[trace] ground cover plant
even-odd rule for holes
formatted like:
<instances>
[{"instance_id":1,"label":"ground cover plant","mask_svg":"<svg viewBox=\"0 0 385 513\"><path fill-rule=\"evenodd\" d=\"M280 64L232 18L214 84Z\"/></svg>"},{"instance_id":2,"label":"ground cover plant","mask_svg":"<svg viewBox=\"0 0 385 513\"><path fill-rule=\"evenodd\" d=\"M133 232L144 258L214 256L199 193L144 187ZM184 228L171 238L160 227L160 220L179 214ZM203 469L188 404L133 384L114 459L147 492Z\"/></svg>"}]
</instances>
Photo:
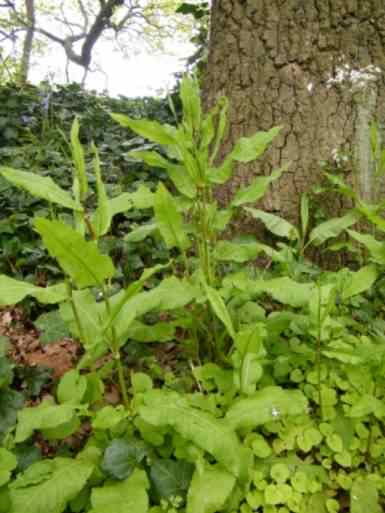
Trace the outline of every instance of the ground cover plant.
<instances>
[{"instance_id":1,"label":"ground cover plant","mask_svg":"<svg viewBox=\"0 0 385 513\"><path fill-rule=\"evenodd\" d=\"M229 154L219 160L220 148L227 126L227 101L223 97L209 113L203 113L197 80L184 77L179 91L184 114L178 126L112 113L112 119L152 144L129 152L131 158L163 170L167 178L152 189L142 184L132 191L111 195L103 180L104 170L95 144L88 149L80 143L78 119L71 124L70 143L73 173L70 191L46 177L5 166L0 168L2 178L47 203L48 216L36 216L32 223L49 255L61 269L60 280L43 286L6 275L0 275L0 305L14 305L29 296L50 307L42 327L65 327L82 346L81 358L46 393L31 396L20 394L4 340L0 348L0 513L100 513L107 511L118 513L293 513L381 512L385 503L384 382L385 348L383 299L385 294L382 205L370 206L358 200L345 215L311 226L308 196L301 198L300 227L254 207L275 180L279 180L289 164L240 188L226 209L215 200L215 187L230 179L235 166L261 157L280 130L279 126L238 140ZM169 258L122 282L105 243L116 215L131 209L149 211L146 221L124 235L125 243L140 242L155 234L169 251ZM307 259L307 248L333 241L342 234L365 245L353 267L326 272ZM162 367L150 359L140 367L135 359L126 360L134 347L156 344L157 348L170 344L179 351L178 365ZM237 234L231 239L230 221L246 213L259 221L277 238L274 245ZM370 236L352 228L364 218L377 227ZM93 175L87 174L85 154L93 153ZM120 392L112 402L105 392L112 383ZM90 182L95 183L96 203L88 202ZM352 189L339 182L342 192Z\"/></svg>"}]
</instances>

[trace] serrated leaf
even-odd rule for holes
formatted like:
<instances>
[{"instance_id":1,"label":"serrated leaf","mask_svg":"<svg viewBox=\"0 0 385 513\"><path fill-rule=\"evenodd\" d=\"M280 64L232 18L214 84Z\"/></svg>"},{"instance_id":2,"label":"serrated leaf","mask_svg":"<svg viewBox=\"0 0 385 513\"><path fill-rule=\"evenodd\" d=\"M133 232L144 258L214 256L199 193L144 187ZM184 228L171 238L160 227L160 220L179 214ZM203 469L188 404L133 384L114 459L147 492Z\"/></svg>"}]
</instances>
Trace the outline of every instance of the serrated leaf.
<instances>
[{"instance_id":1,"label":"serrated leaf","mask_svg":"<svg viewBox=\"0 0 385 513\"><path fill-rule=\"evenodd\" d=\"M94 468L95 464L75 459L59 458L49 461L50 465L49 471L44 477L41 476L36 484L32 482L29 483L23 482L23 473L10 485L10 494L12 507L11 513L58 513L63 513L69 501L76 497L86 484ZM30 466L27 471L31 476L35 467L40 467L42 462L38 462Z\"/></svg>"},{"instance_id":2,"label":"serrated leaf","mask_svg":"<svg viewBox=\"0 0 385 513\"><path fill-rule=\"evenodd\" d=\"M34 196L40 198L44 199L52 203L58 204L69 209L81 212L82 211L82 207L76 203L69 193L61 188L49 177L44 177L33 173L21 171L6 167L0 167L0 174L13 184L27 191Z\"/></svg>"},{"instance_id":3,"label":"serrated leaf","mask_svg":"<svg viewBox=\"0 0 385 513\"><path fill-rule=\"evenodd\" d=\"M158 427L172 426L184 439L194 442L199 447L209 453L229 471L238 477L241 472L241 447L238 439L234 432L229 429L226 423L210 414L191 407L186 399L175 392L170 392L154 390L143 395L143 405L139 407L139 416L148 423Z\"/></svg>"},{"instance_id":4,"label":"serrated leaf","mask_svg":"<svg viewBox=\"0 0 385 513\"><path fill-rule=\"evenodd\" d=\"M83 237L77 232L67 225L58 221L51 221L41 218L36 218L34 224L36 229L41 236L51 256L57 259L63 270L72 278L79 288L83 288L91 286L100 285L106 280L110 278L114 275L115 271L112 261L109 257L101 254L94 242L85 241Z\"/></svg>"},{"instance_id":5,"label":"serrated leaf","mask_svg":"<svg viewBox=\"0 0 385 513\"><path fill-rule=\"evenodd\" d=\"M248 187L238 190L233 199L231 203L232 207L237 207L247 203L254 203L261 199L267 191L270 184L275 180L279 178L288 167L288 165L284 165L279 169L273 171L270 176L259 176L254 179Z\"/></svg>"},{"instance_id":6,"label":"serrated leaf","mask_svg":"<svg viewBox=\"0 0 385 513\"><path fill-rule=\"evenodd\" d=\"M99 488L93 488L91 494L91 500L92 508L89 513L105 513L109 511L116 513L147 513L148 509L148 498L146 490L150 487L146 474L143 470L135 470L129 478L122 482L105 485Z\"/></svg>"},{"instance_id":7,"label":"serrated leaf","mask_svg":"<svg viewBox=\"0 0 385 513\"><path fill-rule=\"evenodd\" d=\"M309 243L312 243L316 245L319 245L323 243L328 239L337 237L345 230L351 226L356 223L359 217L355 212L351 212L342 217L333 218L326 221L322 223L317 226L310 232L309 239Z\"/></svg>"},{"instance_id":8,"label":"serrated leaf","mask_svg":"<svg viewBox=\"0 0 385 513\"><path fill-rule=\"evenodd\" d=\"M125 115L115 113L111 115L114 120L124 127L129 128L136 133L149 140L162 145L175 144L175 128L168 125L162 125L155 121L133 119Z\"/></svg>"},{"instance_id":9,"label":"serrated leaf","mask_svg":"<svg viewBox=\"0 0 385 513\"><path fill-rule=\"evenodd\" d=\"M47 304L53 304L58 303L66 299L67 295L65 284L59 284L47 287L37 287L27 282L19 281L4 275L0 275L0 305L12 305L20 302L27 296L35 297L39 302Z\"/></svg>"},{"instance_id":10,"label":"serrated leaf","mask_svg":"<svg viewBox=\"0 0 385 513\"><path fill-rule=\"evenodd\" d=\"M194 474L188 494L186 513L215 513L221 510L229 497L235 485L235 479L233 475L217 466L207 467L202 471L196 470Z\"/></svg>"},{"instance_id":11,"label":"serrated leaf","mask_svg":"<svg viewBox=\"0 0 385 513\"><path fill-rule=\"evenodd\" d=\"M261 131L249 137L243 137L239 139L231 153L231 158L242 163L246 163L254 160L263 154L274 138L277 136L281 129L281 127L274 127L266 132Z\"/></svg>"},{"instance_id":12,"label":"serrated leaf","mask_svg":"<svg viewBox=\"0 0 385 513\"><path fill-rule=\"evenodd\" d=\"M247 207L244 209L254 218L259 220L263 222L267 229L275 235L280 237L284 237L290 240L295 240L299 238L299 234L297 228L283 218L261 210Z\"/></svg>"},{"instance_id":13,"label":"serrated leaf","mask_svg":"<svg viewBox=\"0 0 385 513\"><path fill-rule=\"evenodd\" d=\"M177 461L169 459L158 459L151 465L150 478L158 494L162 498L167 499L173 497L184 497L190 485L194 469L194 465L188 462L181 460Z\"/></svg>"},{"instance_id":14,"label":"serrated leaf","mask_svg":"<svg viewBox=\"0 0 385 513\"><path fill-rule=\"evenodd\" d=\"M292 415L301 415L306 412L307 404L307 400L301 391L297 390L283 390L281 387L269 386L255 393L252 397L241 399L230 407L225 417L229 424L234 429L251 428L260 425Z\"/></svg>"},{"instance_id":15,"label":"serrated leaf","mask_svg":"<svg viewBox=\"0 0 385 513\"><path fill-rule=\"evenodd\" d=\"M184 230L182 217L178 210L173 198L161 182L155 195L154 208L156 222L159 230L166 244L169 249L176 247L180 249L185 249L189 246L189 241Z\"/></svg>"}]
</instances>

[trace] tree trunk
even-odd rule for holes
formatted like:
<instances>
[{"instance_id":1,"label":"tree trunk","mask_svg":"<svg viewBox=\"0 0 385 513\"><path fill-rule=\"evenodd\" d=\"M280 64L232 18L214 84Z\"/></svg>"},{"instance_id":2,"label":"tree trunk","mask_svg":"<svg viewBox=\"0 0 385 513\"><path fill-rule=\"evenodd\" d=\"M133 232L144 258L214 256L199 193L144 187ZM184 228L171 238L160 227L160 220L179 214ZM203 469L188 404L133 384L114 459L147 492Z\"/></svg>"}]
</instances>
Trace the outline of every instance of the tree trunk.
<instances>
[{"instance_id":1,"label":"tree trunk","mask_svg":"<svg viewBox=\"0 0 385 513\"><path fill-rule=\"evenodd\" d=\"M27 82L30 68L30 64L35 28L35 9L34 0L25 0L26 16L27 16L28 24L23 44L23 48L19 71L18 76L18 81L22 86Z\"/></svg>"},{"instance_id":2,"label":"tree trunk","mask_svg":"<svg viewBox=\"0 0 385 513\"><path fill-rule=\"evenodd\" d=\"M385 0L213 0L209 55L205 87L205 96L210 106L220 94L228 96L231 103L229 132L225 150L229 150L237 138L279 125L283 126L282 132L262 159L251 165L239 167L230 185L218 192L219 199L226 204L240 183L245 184L256 174L269 174L273 169L291 161L290 169L274 186L264 201L264 208L296 220L300 194L319 181L322 172L321 161L343 169L357 185L362 197L371 201L375 192L371 173L369 124L374 119L385 123Z\"/></svg>"}]
</instances>

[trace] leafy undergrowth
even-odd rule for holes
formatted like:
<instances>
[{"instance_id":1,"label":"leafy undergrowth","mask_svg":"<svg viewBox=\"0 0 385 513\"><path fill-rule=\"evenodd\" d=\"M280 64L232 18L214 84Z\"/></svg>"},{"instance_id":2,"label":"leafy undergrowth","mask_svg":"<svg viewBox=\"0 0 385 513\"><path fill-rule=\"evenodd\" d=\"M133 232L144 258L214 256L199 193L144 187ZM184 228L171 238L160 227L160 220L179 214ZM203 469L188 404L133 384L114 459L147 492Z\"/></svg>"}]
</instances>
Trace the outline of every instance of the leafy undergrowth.
<instances>
[{"instance_id":1,"label":"leafy undergrowth","mask_svg":"<svg viewBox=\"0 0 385 513\"><path fill-rule=\"evenodd\" d=\"M284 166L238 190L227 208L220 207L214 199L213 188L230 180L235 165L257 159L280 133L279 127L241 139L219 164L216 159L226 128L228 106L225 97L207 114L202 113L196 80L184 78L180 87L184 118L178 127L112 114L115 121L164 148L159 152L152 147L131 152L130 157L167 171L172 188L160 182L155 191L142 184L135 190L111 196L102 178L102 163L94 145L92 167L86 160L76 119L70 134L73 165L72 191L62 188L50 178L7 167L0 168L2 178L66 212L53 212L48 218L37 215L32 224L65 279L42 284L0 275L0 305L13 305L27 300L47 306L43 314L33 319L35 326L23 324L17 309L5 309L1 315L0 382L0 513L309 513L378 513L385 509L385 341L384 282L385 247L380 235L385 231L381 205L366 205L339 177L329 176L331 187L352 198L355 206L343 215L313 226L308 197L302 196L300 226L253 207L288 167ZM105 243L116 215L143 208L150 212L147 221L123 236L128 246L155 236L162 239L169 256L164 263L147 268L125 285ZM227 226L246 212L273 234L277 243L271 246L247 236L228 240ZM351 251L353 267L324 272L308 259L309 246L319 250L332 242L328 249ZM91 175L98 199L94 207L89 202ZM372 226L372 234L354 231L364 221ZM254 264L261 254L267 264L262 268ZM48 373L38 366L47 362L54 372Z\"/></svg>"}]
</instances>

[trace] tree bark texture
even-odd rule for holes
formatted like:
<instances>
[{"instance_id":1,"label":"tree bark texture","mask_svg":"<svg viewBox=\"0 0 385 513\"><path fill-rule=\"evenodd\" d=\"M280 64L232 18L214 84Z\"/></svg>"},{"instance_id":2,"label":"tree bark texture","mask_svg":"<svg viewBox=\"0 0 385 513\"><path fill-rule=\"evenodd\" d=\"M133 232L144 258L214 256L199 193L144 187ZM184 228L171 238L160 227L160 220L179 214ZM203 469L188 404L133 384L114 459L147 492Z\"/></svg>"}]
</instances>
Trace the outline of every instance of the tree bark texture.
<instances>
[{"instance_id":1,"label":"tree bark texture","mask_svg":"<svg viewBox=\"0 0 385 513\"><path fill-rule=\"evenodd\" d=\"M320 162L325 161L344 168L358 186L362 196L370 200L375 192L371 173L369 124L373 119L385 123L385 0L213 0L208 63L204 94L209 106L220 96L225 94L230 100L230 127L224 150L228 151L239 137L280 125L284 126L281 133L263 158L255 163L239 166L230 184L217 192L221 202L227 203L239 185L248 183L254 175L266 174L285 163L291 162L289 170L274 186L263 202L266 209L296 220L300 194L319 181L322 171Z\"/></svg>"}]
</instances>

